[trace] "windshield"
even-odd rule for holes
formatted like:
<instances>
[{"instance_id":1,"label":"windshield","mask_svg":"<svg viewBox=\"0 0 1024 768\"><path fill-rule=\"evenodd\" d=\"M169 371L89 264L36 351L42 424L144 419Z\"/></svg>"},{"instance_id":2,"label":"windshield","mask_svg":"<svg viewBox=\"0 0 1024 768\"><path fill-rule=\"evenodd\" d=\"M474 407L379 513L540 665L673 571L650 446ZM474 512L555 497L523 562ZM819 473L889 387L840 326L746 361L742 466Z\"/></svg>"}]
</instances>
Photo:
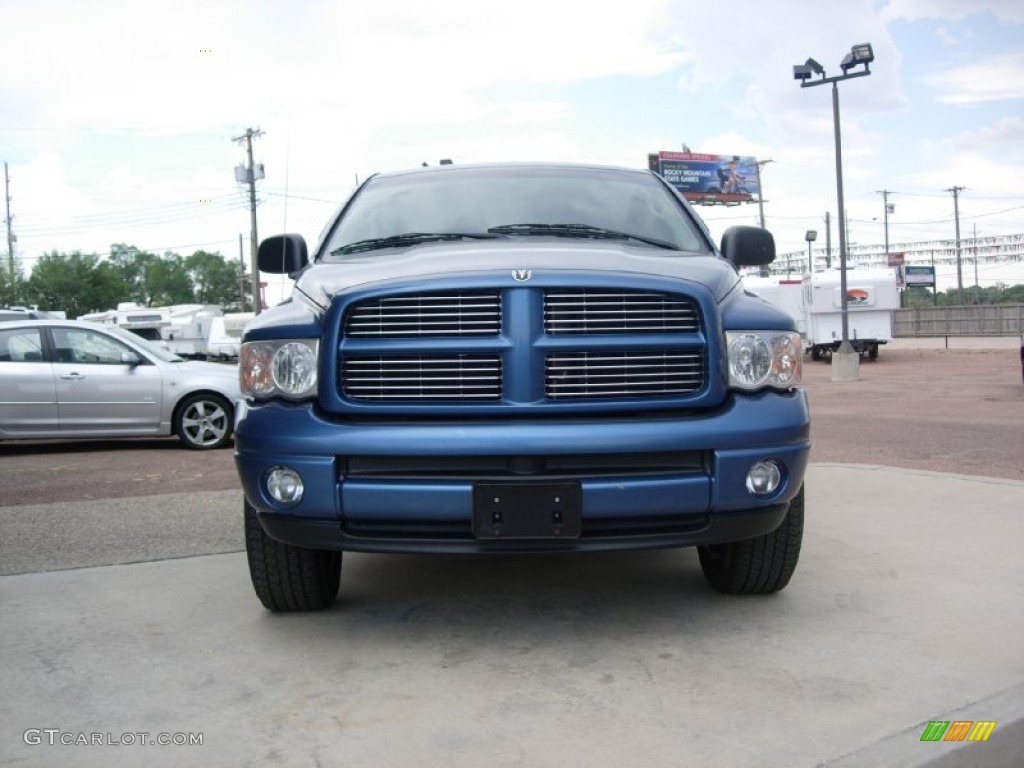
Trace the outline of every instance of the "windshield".
<instances>
[{"instance_id":1,"label":"windshield","mask_svg":"<svg viewBox=\"0 0 1024 768\"><path fill-rule=\"evenodd\" d=\"M344 260L346 250L360 253L377 248L405 247L441 239L430 235L451 235L469 240L481 237L575 237L586 238L617 233L638 239L631 244L703 253L710 251L696 224L676 197L655 177L647 173L601 168L501 166L484 168L447 168L371 178L355 197L323 248L324 259Z\"/></svg>"}]
</instances>

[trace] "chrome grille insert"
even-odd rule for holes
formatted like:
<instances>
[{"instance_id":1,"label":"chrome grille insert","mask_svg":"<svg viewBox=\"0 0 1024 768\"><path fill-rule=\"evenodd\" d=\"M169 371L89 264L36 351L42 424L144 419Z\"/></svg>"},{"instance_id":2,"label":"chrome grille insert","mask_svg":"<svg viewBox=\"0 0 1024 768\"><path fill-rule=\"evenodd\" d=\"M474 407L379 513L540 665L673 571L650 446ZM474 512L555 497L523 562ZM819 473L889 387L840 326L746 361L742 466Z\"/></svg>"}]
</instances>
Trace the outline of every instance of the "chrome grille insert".
<instances>
[{"instance_id":1,"label":"chrome grille insert","mask_svg":"<svg viewBox=\"0 0 1024 768\"><path fill-rule=\"evenodd\" d=\"M355 400L386 401L491 401L501 398L502 365L499 355L467 355L450 354L440 356L418 355L380 355L345 357L339 373L341 386L346 396Z\"/></svg>"},{"instance_id":2,"label":"chrome grille insert","mask_svg":"<svg viewBox=\"0 0 1024 768\"><path fill-rule=\"evenodd\" d=\"M704 367L702 351L674 350L623 350L625 351L564 352L549 354L546 359L545 374L545 393L552 400L596 398L669 396L697 392L704 384Z\"/></svg>"},{"instance_id":3,"label":"chrome grille insert","mask_svg":"<svg viewBox=\"0 0 1024 768\"><path fill-rule=\"evenodd\" d=\"M498 291L451 292L388 296L361 301L350 309L346 318L344 331L346 336L360 338L458 337L496 335L501 332L501 297Z\"/></svg>"},{"instance_id":4,"label":"chrome grille insert","mask_svg":"<svg viewBox=\"0 0 1024 768\"><path fill-rule=\"evenodd\" d=\"M574 290L553 290L545 292L544 309L545 332L551 334L680 333L698 332L700 328L699 316L695 303L686 298L662 293L622 291L598 289L578 289Z\"/></svg>"}]
</instances>

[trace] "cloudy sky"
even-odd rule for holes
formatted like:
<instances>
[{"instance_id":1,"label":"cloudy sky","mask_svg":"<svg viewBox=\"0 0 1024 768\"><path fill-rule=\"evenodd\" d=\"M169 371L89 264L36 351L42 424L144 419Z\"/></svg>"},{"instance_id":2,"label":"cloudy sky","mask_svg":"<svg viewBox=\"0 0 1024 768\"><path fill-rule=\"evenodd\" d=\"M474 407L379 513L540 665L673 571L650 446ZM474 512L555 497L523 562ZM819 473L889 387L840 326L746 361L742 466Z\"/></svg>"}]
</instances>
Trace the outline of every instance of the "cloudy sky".
<instances>
[{"instance_id":1,"label":"cloudy sky","mask_svg":"<svg viewBox=\"0 0 1024 768\"><path fill-rule=\"evenodd\" d=\"M291 230L315 241L326 219L358 182L372 173L451 158L458 162L549 159L645 166L647 153L689 146L695 152L749 155L772 161L763 170L765 219L783 252L802 249L806 229L824 230L824 212L837 216L830 88L799 88L791 67L813 56L833 76L853 43L871 42L876 55L871 76L840 84L845 188L851 243L882 243L883 189L891 191L890 243L954 238L953 186L959 186L962 237L1024 233L1024 4L1017 0L815 0L698 0L567 1L397 0L182 0L166 4L117 0L2 0L0 15L0 160L8 162L16 252L26 272L45 250L107 252L111 243L126 242L152 252L214 250L237 259L239 234L249 237L248 202L232 170L245 158L235 138L251 126L265 132L253 145L267 173L258 190L260 236ZM757 224L757 205L699 209L717 237L730 224ZM983 265L980 281L1024 281L1024 266L1008 274Z\"/></svg>"}]
</instances>

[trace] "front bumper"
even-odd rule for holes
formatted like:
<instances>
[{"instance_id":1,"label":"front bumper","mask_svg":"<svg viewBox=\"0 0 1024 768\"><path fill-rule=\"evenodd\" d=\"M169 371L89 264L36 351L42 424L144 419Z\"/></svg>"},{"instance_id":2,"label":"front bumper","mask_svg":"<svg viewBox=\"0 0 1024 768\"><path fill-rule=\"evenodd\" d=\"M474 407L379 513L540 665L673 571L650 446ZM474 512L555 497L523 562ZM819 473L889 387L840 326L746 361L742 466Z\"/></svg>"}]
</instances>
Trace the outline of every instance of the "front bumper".
<instances>
[{"instance_id":1,"label":"front bumper","mask_svg":"<svg viewBox=\"0 0 1024 768\"><path fill-rule=\"evenodd\" d=\"M236 427L236 463L247 500L255 507L266 532L279 541L308 548L379 552L460 552L631 549L714 544L754 537L776 529L802 484L809 453L809 415L804 392L734 395L724 407L711 413L620 419L607 418L456 422L421 421L345 423L322 417L308 404L275 403L241 406ZM582 503L582 533L573 539L484 540L472 536L473 490L478 481L534 482L552 479L579 481ZM559 466L563 457L609 456L680 457L679 466L645 468L624 459L621 471L605 459L599 471L544 470L495 474L475 468L478 457L506 458L510 466ZM301 475L305 492L297 504L282 504L268 496L264 482L271 468L284 466ZM758 499L745 488L746 474L754 462L770 458L783 467L783 481L775 493ZM396 457L415 459L432 470L360 474L352 472L353 458ZM464 459L467 470L457 470Z\"/></svg>"}]
</instances>

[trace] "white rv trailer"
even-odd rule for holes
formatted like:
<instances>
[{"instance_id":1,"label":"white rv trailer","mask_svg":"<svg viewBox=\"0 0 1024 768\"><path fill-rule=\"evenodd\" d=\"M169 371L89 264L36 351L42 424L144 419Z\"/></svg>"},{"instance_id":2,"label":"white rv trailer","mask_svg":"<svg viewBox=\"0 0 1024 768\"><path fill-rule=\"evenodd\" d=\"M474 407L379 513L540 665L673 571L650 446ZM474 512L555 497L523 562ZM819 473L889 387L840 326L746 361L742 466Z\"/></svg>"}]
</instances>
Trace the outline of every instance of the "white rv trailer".
<instances>
[{"instance_id":1,"label":"white rv trailer","mask_svg":"<svg viewBox=\"0 0 1024 768\"><path fill-rule=\"evenodd\" d=\"M208 355L209 344L214 320L223 315L223 310L218 305L200 304L183 304L165 308L169 313L169 323L160 328L160 336L170 351L187 358L204 358Z\"/></svg>"},{"instance_id":2,"label":"white rv trailer","mask_svg":"<svg viewBox=\"0 0 1024 768\"><path fill-rule=\"evenodd\" d=\"M806 348L815 361L829 356L839 347L842 337L842 307L840 273L838 269L806 274L799 280L774 276L743 275L743 287L793 316ZM896 270L887 268L847 268L847 316L849 340L860 355L875 359L881 346L892 339L893 311L899 308L899 285Z\"/></svg>"},{"instance_id":3,"label":"white rv trailer","mask_svg":"<svg viewBox=\"0 0 1024 768\"><path fill-rule=\"evenodd\" d=\"M807 332L807 317L802 280L749 274L741 277L745 289L749 292L755 294L784 311L792 317L802 338L806 340Z\"/></svg>"},{"instance_id":4,"label":"white rv trailer","mask_svg":"<svg viewBox=\"0 0 1024 768\"><path fill-rule=\"evenodd\" d=\"M229 359L237 359L239 355L242 337L246 324L255 318L255 312L242 312L238 313L230 313L213 318L212 325L207 351L207 356L212 358Z\"/></svg>"},{"instance_id":5,"label":"white rv trailer","mask_svg":"<svg viewBox=\"0 0 1024 768\"><path fill-rule=\"evenodd\" d=\"M877 358L880 346L892 340L893 311L899 308L900 302L898 278L895 268L848 268L846 280L848 338L856 352L871 359ZM831 355L840 345L842 338L842 307L841 274L837 268L805 276L803 283L805 304L807 315L807 348L814 360Z\"/></svg>"}]
</instances>

